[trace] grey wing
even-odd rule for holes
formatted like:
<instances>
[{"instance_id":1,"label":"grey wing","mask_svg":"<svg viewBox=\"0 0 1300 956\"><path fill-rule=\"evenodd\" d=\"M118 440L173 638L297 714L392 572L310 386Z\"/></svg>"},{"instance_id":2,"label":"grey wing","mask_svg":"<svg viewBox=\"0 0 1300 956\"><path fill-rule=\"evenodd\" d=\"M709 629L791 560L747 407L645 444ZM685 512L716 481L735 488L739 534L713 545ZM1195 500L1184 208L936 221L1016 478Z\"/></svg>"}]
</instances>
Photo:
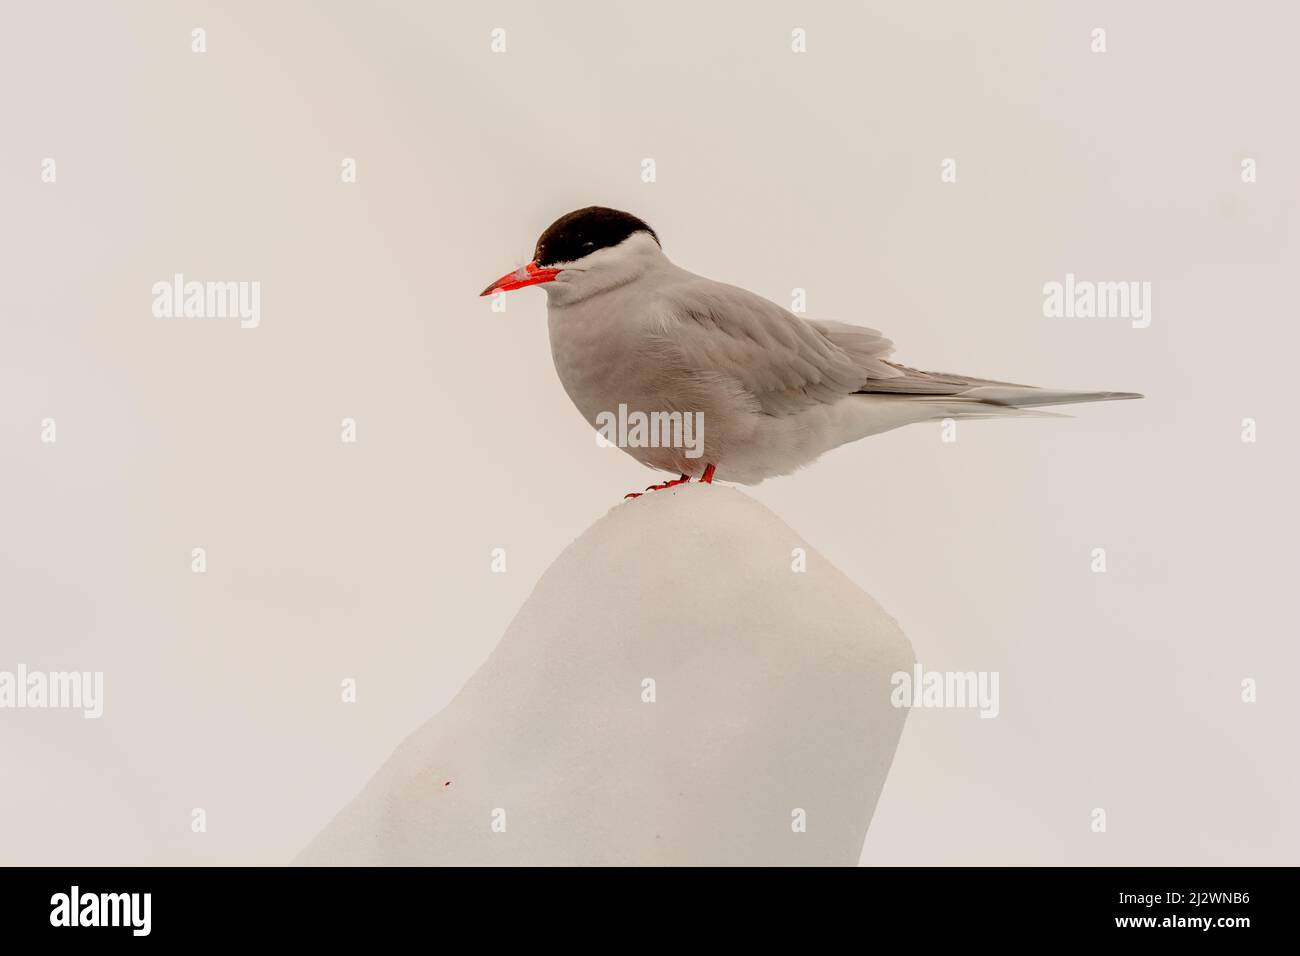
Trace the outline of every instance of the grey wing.
<instances>
[{"instance_id":1,"label":"grey wing","mask_svg":"<svg viewBox=\"0 0 1300 956\"><path fill-rule=\"evenodd\" d=\"M851 394L894 395L924 401L942 397L981 406L1027 407L1142 397L1138 393L1056 390L956 374L921 371L888 360L894 345L877 330L838 322L805 320L747 290L696 277L666 292L659 342L672 353L677 366L697 376L727 383L747 395L756 411L775 416L791 415L816 405L833 404Z\"/></svg>"},{"instance_id":2,"label":"grey wing","mask_svg":"<svg viewBox=\"0 0 1300 956\"><path fill-rule=\"evenodd\" d=\"M775 416L794 414L812 405L831 404L862 389L871 378L886 379L906 374L883 361L893 346L876 331L842 326L853 333L843 335L837 343L822 324L809 322L747 290L698 278L670 291L665 302L662 340L674 352L679 362L698 374L716 376L737 383L753 400L758 411Z\"/></svg>"},{"instance_id":3,"label":"grey wing","mask_svg":"<svg viewBox=\"0 0 1300 956\"><path fill-rule=\"evenodd\" d=\"M1016 408L1141 398L1141 394L1129 392L1049 389L1015 383L947 373L922 371L888 361L878 351L879 332L835 322L809 322L852 357L863 355L884 362L895 374L883 376L869 374L858 393L910 396L919 401L945 397L980 407L997 406Z\"/></svg>"},{"instance_id":4,"label":"grey wing","mask_svg":"<svg viewBox=\"0 0 1300 956\"><path fill-rule=\"evenodd\" d=\"M806 320L747 290L697 277L668 293L663 340L674 352L678 362L702 375L714 375L737 383L754 400L757 410L772 416L791 415L815 404L831 404L852 393L871 393L903 395L955 395L979 385L1014 385L969 377L916 370L887 360L894 350L892 342L877 330L838 322Z\"/></svg>"},{"instance_id":5,"label":"grey wing","mask_svg":"<svg viewBox=\"0 0 1300 956\"><path fill-rule=\"evenodd\" d=\"M996 385L1024 388L1031 387L1014 383L983 379L949 373L923 371L885 360L893 351L891 343L874 330L832 321L809 321L808 324L817 328L832 342L851 355L857 356L865 352L871 357L879 360L893 372L888 375L869 375L860 392L867 393L929 395L956 395L975 386ZM877 342L884 342L884 352L877 351Z\"/></svg>"}]
</instances>

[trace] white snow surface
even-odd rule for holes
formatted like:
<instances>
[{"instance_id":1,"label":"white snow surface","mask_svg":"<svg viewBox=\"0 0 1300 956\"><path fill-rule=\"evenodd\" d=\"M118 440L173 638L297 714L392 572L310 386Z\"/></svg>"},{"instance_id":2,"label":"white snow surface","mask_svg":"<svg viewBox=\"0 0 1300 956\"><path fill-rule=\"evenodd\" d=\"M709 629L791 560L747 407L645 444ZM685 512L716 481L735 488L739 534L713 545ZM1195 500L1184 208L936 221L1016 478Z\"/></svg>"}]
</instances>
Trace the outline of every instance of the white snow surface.
<instances>
[{"instance_id":1,"label":"white snow surface","mask_svg":"<svg viewBox=\"0 0 1300 956\"><path fill-rule=\"evenodd\" d=\"M893 619L763 505L729 486L693 484L646 495L616 507L572 543L547 570L493 652L446 708L413 732L296 861L316 865L856 865L907 714L890 704L891 674L912 669L913 650ZM806 550L807 571L793 572L794 548ZM646 679L653 680L654 702L644 701ZM807 821L804 833L795 828L799 810Z\"/></svg>"}]
</instances>

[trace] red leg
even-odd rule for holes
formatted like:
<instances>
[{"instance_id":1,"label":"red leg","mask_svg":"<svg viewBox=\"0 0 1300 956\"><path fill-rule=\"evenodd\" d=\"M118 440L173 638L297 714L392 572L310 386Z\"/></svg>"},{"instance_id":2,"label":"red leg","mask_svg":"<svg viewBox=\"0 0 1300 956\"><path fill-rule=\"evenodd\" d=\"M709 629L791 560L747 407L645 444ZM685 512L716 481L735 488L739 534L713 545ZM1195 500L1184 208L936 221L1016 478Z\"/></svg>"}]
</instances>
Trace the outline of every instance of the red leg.
<instances>
[{"instance_id":1,"label":"red leg","mask_svg":"<svg viewBox=\"0 0 1300 956\"><path fill-rule=\"evenodd\" d=\"M700 480L701 483L710 484L712 483L715 472L715 466L712 464L708 464Z\"/></svg>"}]
</instances>

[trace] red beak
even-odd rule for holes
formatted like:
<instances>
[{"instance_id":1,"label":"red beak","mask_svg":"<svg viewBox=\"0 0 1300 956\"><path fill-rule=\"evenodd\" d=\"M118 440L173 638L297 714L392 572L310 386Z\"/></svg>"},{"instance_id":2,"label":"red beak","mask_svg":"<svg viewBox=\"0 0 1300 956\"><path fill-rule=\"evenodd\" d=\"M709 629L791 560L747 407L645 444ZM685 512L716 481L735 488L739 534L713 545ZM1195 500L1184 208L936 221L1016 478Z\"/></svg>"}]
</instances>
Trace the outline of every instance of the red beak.
<instances>
[{"instance_id":1,"label":"red beak","mask_svg":"<svg viewBox=\"0 0 1300 956\"><path fill-rule=\"evenodd\" d=\"M542 268L534 261L497 279L482 292L480 296L486 296L497 292L514 290L529 286L553 281L559 275L562 270L553 268Z\"/></svg>"}]
</instances>

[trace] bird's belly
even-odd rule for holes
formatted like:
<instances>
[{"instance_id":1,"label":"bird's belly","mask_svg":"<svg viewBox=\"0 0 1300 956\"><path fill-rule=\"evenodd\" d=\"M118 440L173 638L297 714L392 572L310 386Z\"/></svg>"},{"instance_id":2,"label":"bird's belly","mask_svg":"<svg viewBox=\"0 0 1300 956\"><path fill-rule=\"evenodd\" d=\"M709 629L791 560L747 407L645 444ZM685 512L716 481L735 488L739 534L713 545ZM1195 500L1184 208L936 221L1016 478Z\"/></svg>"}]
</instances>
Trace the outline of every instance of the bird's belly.
<instances>
[{"instance_id":1,"label":"bird's belly","mask_svg":"<svg viewBox=\"0 0 1300 956\"><path fill-rule=\"evenodd\" d=\"M699 476L719 448L724 437L724 406L711 397L710 389L673 369L660 366L632 341L622 340L605 325L604 335L577 321L557 322L551 319L552 352L557 374L572 402L602 438L648 466L668 472Z\"/></svg>"},{"instance_id":2,"label":"bird's belly","mask_svg":"<svg viewBox=\"0 0 1300 956\"><path fill-rule=\"evenodd\" d=\"M571 329L558 338L552 333L552 350L555 367L562 386L582 415L595 427L602 412L617 410L619 402L626 403L634 391L629 380L629 364L620 350L611 347L611 343L601 343L592 337L575 334Z\"/></svg>"},{"instance_id":3,"label":"bird's belly","mask_svg":"<svg viewBox=\"0 0 1300 956\"><path fill-rule=\"evenodd\" d=\"M761 414L753 400L736 382L655 361L658 353L637 348L604 325L604 335L576 322L558 325L552 319L551 338L555 367L564 388L579 411L604 439L652 469L699 478L708 464L716 465L718 479L750 484L794 471L837 445L899 423L874 425L871 418L872 403L863 396L850 396L832 405L818 405L784 417Z\"/></svg>"}]
</instances>

